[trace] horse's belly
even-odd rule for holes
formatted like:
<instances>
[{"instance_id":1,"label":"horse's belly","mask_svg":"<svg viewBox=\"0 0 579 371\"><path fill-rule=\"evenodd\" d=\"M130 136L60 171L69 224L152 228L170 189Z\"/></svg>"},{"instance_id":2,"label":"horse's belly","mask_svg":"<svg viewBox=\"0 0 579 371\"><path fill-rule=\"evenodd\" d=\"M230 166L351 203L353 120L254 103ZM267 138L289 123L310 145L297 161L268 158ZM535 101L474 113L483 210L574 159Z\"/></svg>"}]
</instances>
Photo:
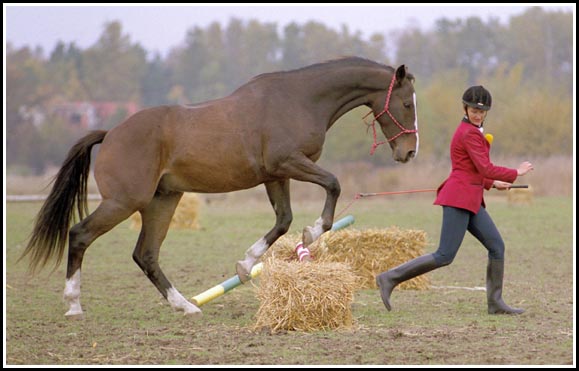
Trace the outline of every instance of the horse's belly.
<instances>
[{"instance_id":1,"label":"horse's belly","mask_svg":"<svg viewBox=\"0 0 579 371\"><path fill-rule=\"evenodd\" d=\"M175 171L168 172L161 177L158 188L159 191L172 191L187 192L210 193L224 193L246 189L254 187L264 181L262 178L251 169L247 168L221 168L217 167L210 169L199 166L194 169Z\"/></svg>"}]
</instances>

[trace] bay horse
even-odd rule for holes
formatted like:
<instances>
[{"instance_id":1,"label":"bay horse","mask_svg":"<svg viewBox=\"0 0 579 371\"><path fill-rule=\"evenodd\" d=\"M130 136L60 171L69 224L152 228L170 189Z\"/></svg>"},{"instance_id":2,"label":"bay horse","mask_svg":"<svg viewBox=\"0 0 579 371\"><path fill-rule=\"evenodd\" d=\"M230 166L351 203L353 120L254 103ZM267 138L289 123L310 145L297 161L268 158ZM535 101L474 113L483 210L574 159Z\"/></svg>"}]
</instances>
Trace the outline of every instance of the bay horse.
<instances>
[{"instance_id":1,"label":"bay horse","mask_svg":"<svg viewBox=\"0 0 579 371\"><path fill-rule=\"evenodd\" d=\"M340 186L336 176L315 164L321 155L326 133L342 115L358 106L368 106L373 114L374 148L379 144L389 143L394 161L405 163L415 156L418 150L418 135L414 79L404 65L394 68L359 57L348 57L315 64L298 69L258 75L226 97L190 106L177 105L152 107L139 111L109 131L91 131L73 146L54 180L53 187L37 216L31 237L21 257L29 255L32 273L55 257L55 268L61 262L68 238L68 258L64 294L68 309L65 316L83 316L80 300L81 267L85 251L93 241L138 211L142 217L142 226L132 258L173 308L188 314L200 314L201 310L182 296L164 275L158 263L160 247L166 236L172 216L184 192L221 193L249 189L263 183L276 217L275 226L246 250L244 259L237 262L236 271L242 283L249 280L251 268L272 244L289 229L292 219L289 179L317 184L327 191L321 216L312 225L303 229L302 240L306 247L332 227ZM96 209L89 214L87 204L87 179L89 174L92 147L100 143L94 166L94 175L102 200ZM387 139L381 143L376 142L376 122ZM78 212L81 221L69 229Z\"/></svg>"}]
</instances>

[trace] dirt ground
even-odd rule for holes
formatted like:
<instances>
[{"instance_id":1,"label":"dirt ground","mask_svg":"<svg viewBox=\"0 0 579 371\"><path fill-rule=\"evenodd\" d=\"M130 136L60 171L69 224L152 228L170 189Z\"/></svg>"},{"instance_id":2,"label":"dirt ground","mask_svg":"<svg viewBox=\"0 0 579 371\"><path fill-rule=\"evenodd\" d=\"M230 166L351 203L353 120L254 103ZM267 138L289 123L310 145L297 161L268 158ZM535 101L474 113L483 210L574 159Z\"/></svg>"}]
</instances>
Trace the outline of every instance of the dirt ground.
<instances>
[{"instance_id":1,"label":"dirt ground","mask_svg":"<svg viewBox=\"0 0 579 371\"><path fill-rule=\"evenodd\" d=\"M356 322L352 328L309 333L288 331L273 333L268 329L254 329L257 306L253 287L242 287L202 307L204 314L198 318L187 317L171 310L167 303L142 280L134 274L135 282L130 288L132 295L91 295L91 286L103 284L96 281L86 287L84 320L68 320L63 317L64 305L60 302L61 288L56 285L47 292L44 281L20 281L11 277L7 292L6 365L314 365L570 365L574 363L574 335L570 313L572 305L568 295L561 295L557 301L540 297L540 289L527 295L540 300L526 301L515 295L511 304L527 309L526 313L519 316L491 316L485 313L484 292L455 289L432 289L425 291L398 291L393 296L394 311L386 312L375 289L357 293L352 309ZM29 309L17 311L17 307Z\"/></svg>"},{"instance_id":2,"label":"dirt ground","mask_svg":"<svg viewBox=\"0 0 579 371\"><path fill-rule=\"evenodd\" d=\"M464 288L484 286L485 252L473 238L466 239L453 265L428 273L433 287L424 291L397 290L393 293L391 313L385 310L377 290L367 289L356 292L351 308L356 324L351 328L310 332L272 332L267 329L254 329L255 315L259 306L253 284L246 284L204 305L202 317L192 318L173 311L130 258L137 233L124 226L102 238L86 254L83 269L82 299L85 315L83 320L66 320L62 297L66 265L62 264L52 273L46 271L32 278L26 274L26 265L16 262L38 205L8 205L5 285L5 365L332 365L529 365L575 365L574 274L571 220L559 217L570 213L569 199L536 201L532 208L518 209L495 202L494 212L509 245L509 263L505 279L504 301L513 306L527 310L521 316L487 315L485 292ZM229 278L235 260L271 222L271 210L244 218L246 214L206 210L202 221L203 229L195 232L172 232L165 242L161 263L170 278L187 298ZM433 237L438 233L438 210L422 212L422 200L414 203L374 205L356 208L356 228L363 228L377 222L388 223L389 216L397 212L398 221L404 227L403 212L408 212L407 226L420 225ZM297 213L295 223L301 226L314 217ZM222 227L225 216L230 222ZM205 247L196 251L196 245Z\"/></svg>"}]
</instances>

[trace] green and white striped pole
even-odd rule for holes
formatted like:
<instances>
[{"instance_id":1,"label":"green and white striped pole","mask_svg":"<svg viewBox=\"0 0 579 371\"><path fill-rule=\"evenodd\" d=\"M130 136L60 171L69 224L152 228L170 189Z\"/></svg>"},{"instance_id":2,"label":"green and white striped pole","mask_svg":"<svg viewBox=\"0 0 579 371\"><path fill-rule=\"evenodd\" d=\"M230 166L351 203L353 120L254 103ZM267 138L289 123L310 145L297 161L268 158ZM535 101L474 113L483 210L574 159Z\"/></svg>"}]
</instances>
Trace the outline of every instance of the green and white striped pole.
<instances>
[{"instance_id":1,"label":"green and white striped pole","mask_svg":"<svg viewBox=\"0 0 579 371\"><path fill-rule=\"evenodd\" d=\"M220 284L213 287L193 297L192 300L195 305L200 306L220 296L242 284L242 283L238 275L233 276ZM354 218L351 214L334 223L331 230L335 231L346 227L354 223ZM259 263L254 265L250 273L252 279L258 276L261 272L263 268L263 263Z\"/></svg>"}]
</instances>

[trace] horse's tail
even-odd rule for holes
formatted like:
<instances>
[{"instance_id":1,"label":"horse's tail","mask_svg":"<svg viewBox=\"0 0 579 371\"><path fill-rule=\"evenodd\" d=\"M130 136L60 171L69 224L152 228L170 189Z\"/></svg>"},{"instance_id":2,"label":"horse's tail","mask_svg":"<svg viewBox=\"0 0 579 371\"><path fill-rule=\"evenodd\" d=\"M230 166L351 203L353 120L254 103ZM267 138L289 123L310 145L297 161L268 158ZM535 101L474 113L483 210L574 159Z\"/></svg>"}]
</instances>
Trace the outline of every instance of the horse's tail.
<instances>
[{"instance_id":1,"label":"horse's tail","mask_svg":"<svg viewBox=\"0 0 579 371\"><path fill-rule=\"evenodd\" d=\"M92 131L76 143L70 150L67 157L55 178L53 187L37 216L32 234L26 247L19 260L30 254L29 270L34 273L38 268L42 269L50 259L56 256L55 269L62 259L71 221L75 219L74 210L76 206L81 221L88 214L87 197L87 181L90 169L91 150L94 145L102 142L107 132L103 131Z\"/></svg>"}]
</instances>

